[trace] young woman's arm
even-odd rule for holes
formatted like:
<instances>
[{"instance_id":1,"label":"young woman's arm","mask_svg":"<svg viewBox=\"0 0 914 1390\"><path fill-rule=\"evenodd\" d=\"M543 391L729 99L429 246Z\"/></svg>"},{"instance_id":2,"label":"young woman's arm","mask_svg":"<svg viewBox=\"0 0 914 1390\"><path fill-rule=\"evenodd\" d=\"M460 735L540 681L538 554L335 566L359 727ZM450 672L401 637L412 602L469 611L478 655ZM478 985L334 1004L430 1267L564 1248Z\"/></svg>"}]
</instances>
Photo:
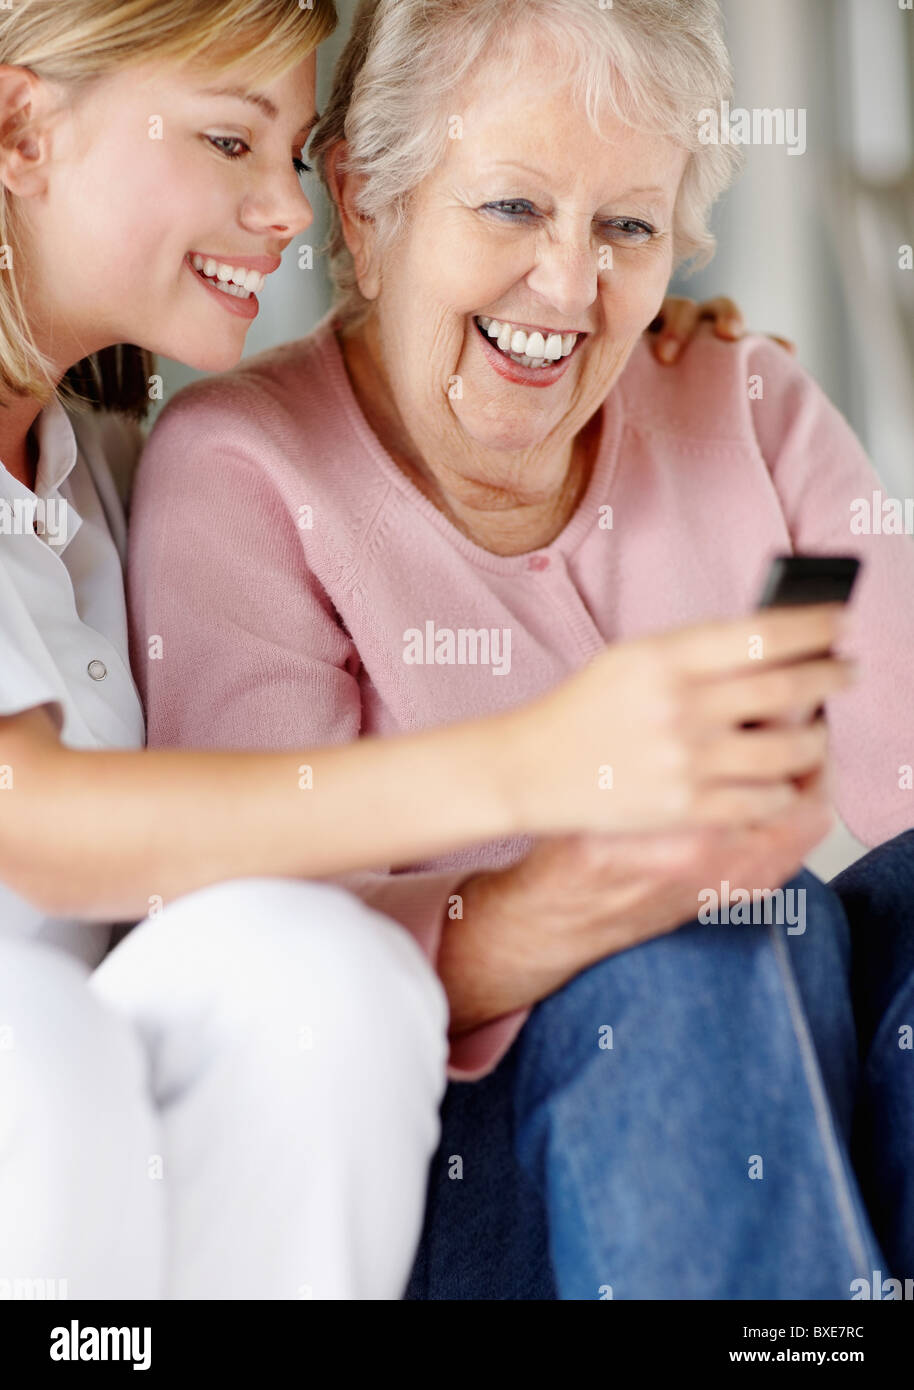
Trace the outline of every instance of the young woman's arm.
<instances>
[{"instance_id":1,"label":"young woman's arm","mask_svg":"<svg viewBox=\"0 0 914 1390\"><path fill-rule=\"evenodd\" d=\"M215 881L256 875L322 877L376 864L402 864L501 836L580 830L637 831L692 825L759 823L780 812L797 797L791 778L821 765L826 752L822 727L743 730L743 721L774 719L795 708L812 709L852 679L845 662L821 656L839 634L840 615L832 605L708 624L615 645L551 693L513 712L421 733L298 752L76 751L61 745L49 710L40 707L0 720L0 880L52 915L103 920L143 917L157 897L164 901ZM762 636L766 661L749 661L751 640ZM613 766L613 787L602 786L601 767Z\"/></svg>"}]
</instances>

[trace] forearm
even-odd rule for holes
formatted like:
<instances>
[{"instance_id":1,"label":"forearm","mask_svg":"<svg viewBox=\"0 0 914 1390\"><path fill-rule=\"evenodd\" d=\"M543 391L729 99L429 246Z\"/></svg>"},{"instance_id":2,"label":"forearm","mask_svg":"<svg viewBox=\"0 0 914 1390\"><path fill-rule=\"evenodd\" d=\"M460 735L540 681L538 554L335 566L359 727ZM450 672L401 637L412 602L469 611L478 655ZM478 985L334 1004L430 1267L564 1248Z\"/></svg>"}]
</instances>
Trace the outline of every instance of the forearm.
<instances>
[{"instance_id":1,"label":"forearm","mask_svg":"<svg viewBox=\"0 0 914 1390\"><path fill-rule=\"evenodd\" d=\"M517 833L509 734L501 717L400 738L364 739L350 745L278 754L171 751L81 753L63 748L52 736L17 746L7 738L0 748L0 761L13 767L13 788L0 794L0 878L54 914L102 920L143 916L156 896L165 901L220 879L259 875L321 877L376 865L397 865L445 853L466 844Z\"/></svg>"}]
</instances>

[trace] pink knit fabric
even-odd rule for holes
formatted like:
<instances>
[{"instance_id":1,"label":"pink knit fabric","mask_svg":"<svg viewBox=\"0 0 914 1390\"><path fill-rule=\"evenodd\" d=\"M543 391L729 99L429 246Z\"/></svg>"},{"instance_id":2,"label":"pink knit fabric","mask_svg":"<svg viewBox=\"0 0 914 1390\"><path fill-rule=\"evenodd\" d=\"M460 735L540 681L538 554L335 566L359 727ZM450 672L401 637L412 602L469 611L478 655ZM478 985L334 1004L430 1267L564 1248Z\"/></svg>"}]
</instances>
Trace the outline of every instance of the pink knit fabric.
<instances>
[{"instance_id":1,"label":"pink knit fabric","mask_svg":"<svg viewBox=\"0 0 914 1390\"><path fill-rule=\"evenodd\" d=\"M133 661L146 703L150 746L298 748L429 726L517 705L584 664L607 642L701 620L741 614L754 605L771 554L790 551L856 553L866 562L854 603L855 633L847 648L863 665L859 687L833 701L830 712L837 806L853 833L871 846L914 824L914 796L902 769L914 761L914 545L909 535L851 534L851 503L881 490L879 482L846 422L795 360L767 340L751 337L734 346L702 334L674 369L660 367L641 343L605 404L599 456L583 503L557 540L537 553L505 558L491 554L461 535L401 473L373 434L356 403L329 314L312 334L182 391L161 415L143 458L132 510L130 568ZM507 864L523 853L529 841L485 845L403 872L348 875L347 885L407 927L434 961L450 894L475 869ZM467 1079L493 1069L527 1016L519 1012L479 1028L452 1047L451 1077ZM430 654L444 629L510 630L510 668L499 676L493 654L464 648L464 664L411 664L403 654ZM146 640L154 633L164 640L164 660L149 660Z\"/></svg>"}]
</instances>

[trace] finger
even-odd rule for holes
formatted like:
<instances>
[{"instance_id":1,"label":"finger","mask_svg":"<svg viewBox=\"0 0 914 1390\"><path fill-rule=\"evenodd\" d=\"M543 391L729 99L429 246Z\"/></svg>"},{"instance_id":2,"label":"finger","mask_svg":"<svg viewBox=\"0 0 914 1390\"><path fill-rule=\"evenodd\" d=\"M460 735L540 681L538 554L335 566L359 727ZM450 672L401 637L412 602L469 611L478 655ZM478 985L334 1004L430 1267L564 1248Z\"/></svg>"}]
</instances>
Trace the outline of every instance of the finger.
<instances>
[{"instance_id":1,"label":"finger","mask_svg":"<svg viewBox=\"0 0 914 1390\"><path fill-rule=\"evenodd\" d=\"M729 732L714 740L701 752L702 772L708 780L734 778L766 782L811 775L819 770L827 757L828 747L828 732L825 719L807 725L784 728L769 728L747 732Z\"/></svg>"},{"instance_id":2,"label":"finger","mask_svg":"<svg viewBox=\"0 0 914 1390\"><path fill-rule=\"evenodd\" d=\"M730 340L739 339L745 332L745 324L741 311L734 301L723 295L702 302L699 306L699 318L711 320L715 335Z\"/></svg>"},{"instance_id":3,"label":"finger","mask_svg":"<svg viewBox=\"0 0 914 1390\"><path fill-rule=\"evenodd\" d=\"M727 671L734 671L747 666L770 665L828 651L842 635L847 621L843 604L830 603L761 610L741 618L708 623L675 630L667 635L681 670L690 677L718 677Z\"/></svg>"},{"instance_id":4,"label":"finger","mask_svg":"<svg viewBox=\"0 0 914 1390\"><path fill-rule=\"evenodd\" d=\"M651 345L653 354L661 363L669 364L676 360L683 346L695 333L699 324L699 308L694 300L677 297L669 297L664 303L661 310L662 326Z\"/></svg>"},{"instance_id":5,"label":"finger","mask_svg":"<svg viewBox=\"0 0 914 1390\"><path fill-rule=\"evenodd\" d=\"M726 826L757 826L764 825L789 811L797 802L799 794L791 781L763 785L712 783L700 789L694 800L692 818L697 825Z\"/></svg>"},{"instance_id":6,"label":"finger","mask_svg":"<svg viewBox=\"0 0 914 1390\"><path fill-rule=\"evenodd\" d=\"M759 671L754 676L736 676L724 681L697 686L690 712L696 724L710 729L716 725L753 721L762 723L800 711L808 713L832 695L849 687L856 678L856 664L848 659L835 656ZM757 731L743 731L743 735Z\"/></svg>"}]
</instances>

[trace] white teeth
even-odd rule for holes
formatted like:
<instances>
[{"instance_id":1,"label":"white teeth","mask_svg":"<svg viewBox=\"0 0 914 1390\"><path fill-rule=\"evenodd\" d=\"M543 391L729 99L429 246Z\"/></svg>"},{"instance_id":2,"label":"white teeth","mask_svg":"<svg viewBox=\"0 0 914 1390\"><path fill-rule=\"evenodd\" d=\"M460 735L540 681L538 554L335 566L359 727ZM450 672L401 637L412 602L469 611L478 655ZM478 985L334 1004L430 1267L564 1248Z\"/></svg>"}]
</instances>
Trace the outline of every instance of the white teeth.
<instances>
[{"instance_id":1,"label":"white teeth","mask_svg":"<svg viewBox=\"0 0 914 1390\"><path fill-rule=\"evenodd\" d=\"M251 297L249 292L242 287L236 286L234 284L222 281L216 281L212 283L214 288L224 293L240 299L247 299Z\"/></svg>"},{"instance_id":2,"label":"white teeth","mask_svg":"<svg viewBox=\"0 0 914 1390\"><path fill-rule=\"evenodd\" d=\"M227 263L221 263L196 253L190 258L194 268L212 283L213 287L235 295L239 298L247 298L262 291L266 281L266 276L256 271L232 266Z\"/></svg>"},{"instance_id":3,"label":"white teeth","mask_svg":"<svg viewBox=\"0 0 914 1390\"><path fill-rule=\"evenodd\" d=\"M494 340L500 350L525 366L541 367L551 365L572 352L578 339L578 333L559 334L555 333L545 335L538 330L529 333L510 324L485 316L477 316L476 321L489 338Z\"/></svg>"}]
</instances>

